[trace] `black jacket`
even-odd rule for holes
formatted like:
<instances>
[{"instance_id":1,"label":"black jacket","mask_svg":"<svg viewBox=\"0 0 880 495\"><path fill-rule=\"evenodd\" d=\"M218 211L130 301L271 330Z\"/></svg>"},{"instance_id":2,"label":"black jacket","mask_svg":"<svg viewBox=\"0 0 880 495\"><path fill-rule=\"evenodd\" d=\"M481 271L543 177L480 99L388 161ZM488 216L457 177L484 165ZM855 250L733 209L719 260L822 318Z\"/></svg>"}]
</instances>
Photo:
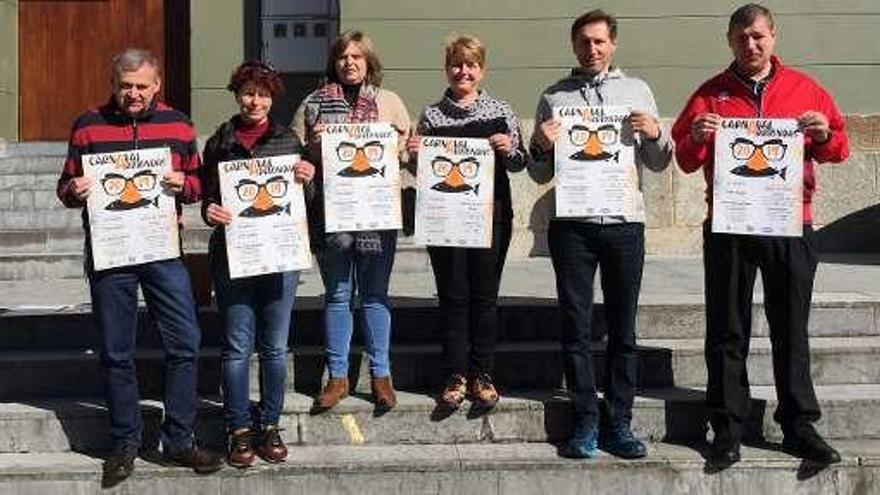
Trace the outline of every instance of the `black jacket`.
<instances>
[{"instance_id":1,"label":"black jacket","mask_svg":"<svg viewBox=\"0 0 880 495\"><path fill-rule=\"evenodd\" d=\"M271 121L267 130L256 142L252 150L247 150L235 137L235 125L241 117L236 116L221 125L209 139L205 146L203 153L203 159L204 165L201 170L202 196L202 207L201 211L203 220L208 223L206 215L207 206L212 203L222 205L219 183L218 164L225 161L293 154L299 154L304 157L305 149L295 135L290 130ZM311 202L315 196L315 188L312 182L305 185L304 190L307 204Z\"/></svg>"}]
</instances>

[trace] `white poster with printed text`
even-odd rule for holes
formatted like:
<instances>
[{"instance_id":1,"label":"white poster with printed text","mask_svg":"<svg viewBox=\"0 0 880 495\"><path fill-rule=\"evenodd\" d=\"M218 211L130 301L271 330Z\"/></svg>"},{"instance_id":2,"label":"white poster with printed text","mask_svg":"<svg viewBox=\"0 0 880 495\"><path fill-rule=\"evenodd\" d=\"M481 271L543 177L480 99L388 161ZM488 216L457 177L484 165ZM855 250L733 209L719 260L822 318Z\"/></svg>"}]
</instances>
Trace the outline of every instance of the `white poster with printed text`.
<instances>
[{"instance_id":1,"label":"white poster with printed text","mask_svg":"<svg viewBox=\"0 0 880 495\"><path fill-rule=\"evenodd\" d=\"M111 153L83 155L81 160L84 176L92 179L93 185L87 200L92 261L95 271L180 257L180 248L177 216L174 193L163 186L163 175L172 168L171 153L168 148L152 148Z\"/></svg>"},{"instance_id":2,"label":"white poster with printed text","mask_svg":"<svg viewBox=\"0 0 880 495\"><path fill-rule=\"evenodd\" d=\"M311 267L311 258L308 234L308 223L302 185L294 180L294 167L300 160L300 155L283 155L277 156L220 162L218 166L222 204L232 212L233 221L224 228L229 272L231 279L281 272L302 270Z\"/></svg>"},{"instance_id":3,"label":"white poster with printed text","mask_svg":"<svg viewBox=\"0 0 880 495\"><path fill-rule=\"evenodd\" d=\"M584 106L553 107L553 117L562 122L562 129L554 144L555 154L555 204L557 217L566 217L636 215L639 203L638 174L635 163L634 138L628 119L631 109L627 106L589 107Z\"/></svg>"},{"instance_id":4,"label":"white poster with printed text","mask_svg":"<svg viewBox=\"0 0 880 495\"><path fill-rule=\"evenodd\" d=\"M402 228L400 177L398 154L398 132L388 123L367 123L363 124L328 124L321 135L324 189L325 225L326 232L333 232L398 229Z\"/></svg>"},{"instance_id":5,"label":"white poster with printed text","mask_svg":"<svg viewBox=\"0 0 880 495\"><path fill-rule=\"evenodd\" d=\"M492 237L494 190L494 152L487 139L431 137L424 137L421 141L418 158L415 231L416 243L424 245L478 248L491 248Z\"/></svg>"},{"instance_id":6,"label":"white poster with printed text","mask_svg":"<svg viewBox=\"0 0 880 495\"><path fill-rule=\"evenodd\" d=\"M799 237L803 231L803 169L804 147L803 135L794 119L732 119L723 119L715 137L712 231L718 233Z\"/></svg>"}]
</instances>

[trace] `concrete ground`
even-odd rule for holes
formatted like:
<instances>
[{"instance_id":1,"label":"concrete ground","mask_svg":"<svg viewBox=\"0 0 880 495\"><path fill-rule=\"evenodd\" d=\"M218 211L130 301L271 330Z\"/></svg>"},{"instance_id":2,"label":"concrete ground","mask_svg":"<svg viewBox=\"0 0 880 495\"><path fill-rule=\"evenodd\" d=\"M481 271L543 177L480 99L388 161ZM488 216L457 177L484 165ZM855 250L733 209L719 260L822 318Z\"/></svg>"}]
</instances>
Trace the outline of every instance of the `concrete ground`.
<instances>
[{"instance_id":1,"label":"concrete ground","mask_svg":"<svg viewBox=\"0 0 880 495\"><path fill-rule=\"evenodd\" d=\"M698 304L703 302L703 269L700 257L649 256L646 260L640 301L645 304ZM84 279L69 279L0 281L0 310L25 309L67 309L89 303L88 285ZM844 301L851 302L880 301L880 266L871 262L820 263L814 286L814 302ZM502 280L501 296L552 299L556 297L554 274L549 258L532 258L525 261L507 262ZM433 273L428 268L420 270L395 271L392 276L390 292L391 296L424 299L433 299L436 295ZM297 297L308 298L323 295L323 287L317 272L314 268L303 273ZM755 300L760 301L762 297L759 279L755 293ZM602 300L597 278L596 299Z\"/></svg>"}]
</instances>

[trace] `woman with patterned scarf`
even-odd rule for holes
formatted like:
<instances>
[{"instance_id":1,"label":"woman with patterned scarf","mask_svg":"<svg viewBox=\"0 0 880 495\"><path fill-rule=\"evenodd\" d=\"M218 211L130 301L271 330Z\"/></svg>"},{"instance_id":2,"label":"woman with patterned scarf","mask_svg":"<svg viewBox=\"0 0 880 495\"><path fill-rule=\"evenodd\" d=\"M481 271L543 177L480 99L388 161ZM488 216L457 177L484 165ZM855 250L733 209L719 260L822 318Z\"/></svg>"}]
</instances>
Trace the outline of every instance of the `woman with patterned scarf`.
<instances>
[{"instance_id":1,"label":"woman with patterned scarf","mask_svg":"<svg viewBox=\"0 0 880 495\"><path fill-rule=\"evenodd\" d=\"M323 198L321 192L321 133L328 124L378 122L390 123L399 133L400 150L404 150L410 126L409 114L400 98L395 93L379 88L382 78L382 66L369 38L359 31L348 31L341 34L331 45L326 71L327 83L306 97L294 116L293 131L306 144L308 160L317 165L316 179L319 193L310 205L311 237L325 286L325 311L326 351L329 379L314 403L317 410L330 409L349 394L348 372L350 343L353 331L353 315L351 301L355 288L358 292L363 314L366 352L370 362L371 388L377 409L386 410L396 406L396 397L391 383L389 358L391 315L387 294L396 246L397 234L396 230L329 233L324 233Z\"/></svg>"}]
</instances>

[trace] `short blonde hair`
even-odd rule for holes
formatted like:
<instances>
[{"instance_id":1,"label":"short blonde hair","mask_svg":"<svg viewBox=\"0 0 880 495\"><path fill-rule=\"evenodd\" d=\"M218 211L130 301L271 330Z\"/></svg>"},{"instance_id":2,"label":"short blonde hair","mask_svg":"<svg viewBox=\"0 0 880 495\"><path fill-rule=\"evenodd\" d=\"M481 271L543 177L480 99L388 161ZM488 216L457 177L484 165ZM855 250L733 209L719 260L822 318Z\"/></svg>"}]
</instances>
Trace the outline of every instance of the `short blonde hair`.
<instances>
[{"instance_id":1,"label":"short blonde hair","mask_svg":"<svg viewBox=\"0 0 880 495\"><path fill-rule=\"evenodd\" d=\"M481 67L485 67L486 57L486 50L484 45L478 38L468 35L454 35L449 38L445 47L445 66L449 67L461 62L476 63Z\"/></svg>"}]
</instances>

